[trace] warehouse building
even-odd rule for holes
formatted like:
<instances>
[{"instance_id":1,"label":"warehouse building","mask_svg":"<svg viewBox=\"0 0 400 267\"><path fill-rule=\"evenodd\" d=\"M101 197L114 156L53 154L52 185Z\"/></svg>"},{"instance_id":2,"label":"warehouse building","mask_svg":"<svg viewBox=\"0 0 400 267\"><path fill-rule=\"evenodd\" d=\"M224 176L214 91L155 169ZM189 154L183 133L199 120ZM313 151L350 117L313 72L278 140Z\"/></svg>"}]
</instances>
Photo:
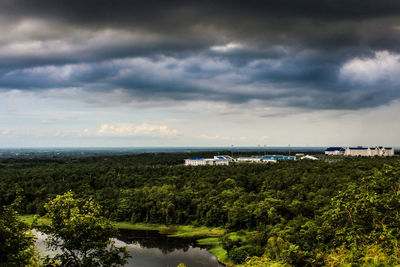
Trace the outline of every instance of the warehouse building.
<instances>
[{"instance_id":1,"label":"warehouse building","mask_svg":"<svg viewBox=\"0 0 400 267\"><path fill-rule=\"evenodd\" d=\"M232 157L225 155L221 156L214 156L214 158L201 158L185 159L185 165L188 166L196 166L215 165L229 165L230 162L234 161L234 159Z\"/></svg>"},{"instance_id":2,"label":"warehouse building","mask_svg":"<svg viewBox=\"0 0 400 267\"><path fill-rule=\"evenodd\" d=\"M265 155L263 156L251 156L254 158L259 158L263 161L272 160L295 160L296 158L295 156L291 156L275 155Z\"/></svg>"},{"instance_id":3,"label":"warehouse building","mask_svg":"<svg viewBox=\"0 0 400 267\"><path fill-rule=\"evenodd\" d=\"M266 159L255 157L240 157L236 160L239 162L243 162L258 163L266 163L270 162L272 163L276 162L276 160Z\"/></svg>"}]
</instances>

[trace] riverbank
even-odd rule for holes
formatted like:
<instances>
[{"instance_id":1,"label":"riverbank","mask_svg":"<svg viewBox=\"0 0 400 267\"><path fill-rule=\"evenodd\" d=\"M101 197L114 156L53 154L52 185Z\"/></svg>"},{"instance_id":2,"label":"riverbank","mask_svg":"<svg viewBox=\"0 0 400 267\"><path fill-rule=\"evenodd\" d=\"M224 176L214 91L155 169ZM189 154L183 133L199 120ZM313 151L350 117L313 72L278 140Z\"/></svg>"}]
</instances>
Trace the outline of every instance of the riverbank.
<instances>
[{"instance_id":1,"label":"riverbank","mask_svg":"<svg viewBox=\"0 0 400 267\"><path fill-rule=\"evenodd\" d=\"M229 267L231 266L235 266L229 258L228 259L227 251L223 249L222 245L219 240L219 237L223 236L226 232L226 230L222 228L187 225L169 225L169 226L158 224L137 223L133 224L129 222L112 222L117 229L134 230L147 230L158 231L158 232L172 237L187 238L194 238L197 242L200 245L209 247L208 251L217 257L218 261L224 265ZM31 225L39 226L45 226L50 224L50 220L45 217L40 217L36 215L20 215L19 217L22 221Z\"/></svg>"},{"instance_id":2,"label":"riverbank","mask_svg":"<svg viewBox=\"0 0 400 267\"><path fill-rule=\"evenodd\" d=\"M153 230L158 231L162 234L166 234L170 236L176 237L189 238L214 237L219 237L225 234L226 230L221 228L217 228L201 226L185 225L169 225L169 226L158 224L150 224L140 223L134 224L127 222L114 222L114 224L117 229L138 230Z\"/></svg>"}]
</instances>

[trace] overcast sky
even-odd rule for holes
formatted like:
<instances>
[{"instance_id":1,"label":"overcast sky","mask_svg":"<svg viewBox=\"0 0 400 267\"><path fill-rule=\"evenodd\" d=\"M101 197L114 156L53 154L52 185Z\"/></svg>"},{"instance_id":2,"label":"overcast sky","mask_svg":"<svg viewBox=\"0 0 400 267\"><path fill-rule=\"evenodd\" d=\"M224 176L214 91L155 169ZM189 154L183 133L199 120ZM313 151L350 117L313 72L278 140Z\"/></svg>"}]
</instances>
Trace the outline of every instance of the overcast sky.
<instances>
[{"instance_id":1,"label":"overcast sky","mask_svg":"<svg viewBox=\"0 0 400 267\"><path fill-rule=\"evenodd\" d=\"M396 0L362 0L188 1L30 0L0 0L0 147L73 146L231 146L270 146L391 145L400 146L400 2Z\"/></svg>"}]
</instances>

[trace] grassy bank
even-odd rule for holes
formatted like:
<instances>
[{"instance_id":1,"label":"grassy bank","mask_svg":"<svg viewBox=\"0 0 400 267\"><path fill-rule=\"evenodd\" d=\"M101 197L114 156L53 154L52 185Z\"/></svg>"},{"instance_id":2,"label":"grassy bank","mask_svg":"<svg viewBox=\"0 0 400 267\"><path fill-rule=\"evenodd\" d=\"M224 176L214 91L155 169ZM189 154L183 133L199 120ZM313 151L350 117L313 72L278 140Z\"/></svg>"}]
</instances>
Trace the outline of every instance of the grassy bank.
<instances>
[{"instance_id":1,"label":"grassy bank","mask_svg":"<svg viewBox=\"0 0 400 267\"><path fill-rule=\"evenodd\" d=\"M226 230L221 228L187 225L172 225L168 226L160 224L150 224L140 223L134 224L127 222L113 222L114 226L118 229L137 230L152 230L160 232L162 234L166 234L173 237L191 238L212 237L217 237L221 236L225 234ZM31 224L36 220L35 225L44 226L50 224L50 220L45 217L41 217L34 215L19 215L19 219L26 223Z\"/></svg>"},{"instance_id":2,"label":"grassy bank","mask_svg":"<svg viewBox=\"0 0 400 267\"><path fill-rule=\"evenodd\" d=\"M239 267L243 265L235 265L231 259L228 256L227 252L223 247L218 237L207 237L209 238L205 238L197 240L198 244L207 246L211 247L208 249L211 253L217 257L218 261L219 261L229 267L234 266ZM226 234L227 237L233 241L242 241L246 242L250 235L257 233L256 232L246 231L239 231L237 232L231 232Z\"/></svg>"},{"instance_id":3,"label":"grassy bank","mask_svg":"<svg viewBox=\"0 0 400 267\"><path fill-rule=\"evenodd\" d=\"M205 238L197 240L198 245L202 245L210 247L211 248L207 250L212 254L217 257L218 261L228 266L234 266L230 259L228 257L227 251L223 249L222 245L220 242L218 237L208 237L210 238Z\"/></svg>"},{"instance_id":4,"label":"grassy bank","mask_svg":"<svg viewBox=\"0 0 400 267\"><path fill-rule=\"evenodd\" d=\"M153 224L146 224L142 223L132 224L128 222L113 222L114 226L118 229L135 230L149 230L158 231L160 232L166 229L167 228L165 225Z\"/></svg>"},{"instance_id":5,"label":"grassy bank","mask_svg":"<svg viewBox=\"0 0 400 267\"><path fill-rule=\"evenodd\" d=\"M219 228L215 228L202 226L184 225L172 225L168 226L159 224L146 224L142 223L132 224L128 222L115 222L114 224L117 229L140 230L153 230L158 231L162 234L166 234L173 237L190 238L213 237L217 237L221 236L225 234L225 229Z\"/></svg>"},{"instance_id":6,"label":"grassy bank","mask_svg":"<svg viewBox=\"0 0 400 267\"><path fill-rule=\"evenodd\" d=\"M41 217L37 215L20 215L18 216L20 220L30 225L32 225L34 222L35 220L35 225L40 226L45 226L50 224L50 219L49 219L46 217Z\"/></svg>"}]
</instances>

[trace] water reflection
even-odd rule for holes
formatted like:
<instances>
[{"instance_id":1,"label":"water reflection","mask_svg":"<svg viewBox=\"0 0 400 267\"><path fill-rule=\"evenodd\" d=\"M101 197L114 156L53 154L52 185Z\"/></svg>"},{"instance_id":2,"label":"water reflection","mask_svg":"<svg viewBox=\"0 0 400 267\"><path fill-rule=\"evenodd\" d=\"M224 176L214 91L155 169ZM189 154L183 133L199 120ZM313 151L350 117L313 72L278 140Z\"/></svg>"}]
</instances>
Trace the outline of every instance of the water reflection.
<instances>
[{"instance_id":1,"label":"water reflection","mask_svg":"<svg viewBox=\"0 0 400 267\"><path fill-rule=\"evenodd\" d=\"M129 253L132 257L128 259L127 267L175 267L181 263L185 263L187 267L222 267L223 265L219 264L215 256L207 251L206 247L197 245L195 239L175 238L160 234L156 231L146 231L120 230L119 238L114 240L116 246L126 246ZM34 230L36 237L36 246L41 256L52 256L61 251L53 251L46 246L46 241L47 235L42 232Z\"/></svg>"},{"instance_id":2,"label":"water reflection","mask_svg":"<svg viewBox=\"0 0 400 267\"><path fill-rule=\"evenodd\" d=\"M122 242L127 246L128 252L133 256L129 260L128 266L133 267L175 267L180 263L184 263L189 267L217 267L224 266L219 264L215 256L208 252L206 248L197 245L195 239L191 239L175 238L160 234L156 231L144 231L122 230L121 229L119 238L120 246Z\"/></svg>"}]
</instances>

